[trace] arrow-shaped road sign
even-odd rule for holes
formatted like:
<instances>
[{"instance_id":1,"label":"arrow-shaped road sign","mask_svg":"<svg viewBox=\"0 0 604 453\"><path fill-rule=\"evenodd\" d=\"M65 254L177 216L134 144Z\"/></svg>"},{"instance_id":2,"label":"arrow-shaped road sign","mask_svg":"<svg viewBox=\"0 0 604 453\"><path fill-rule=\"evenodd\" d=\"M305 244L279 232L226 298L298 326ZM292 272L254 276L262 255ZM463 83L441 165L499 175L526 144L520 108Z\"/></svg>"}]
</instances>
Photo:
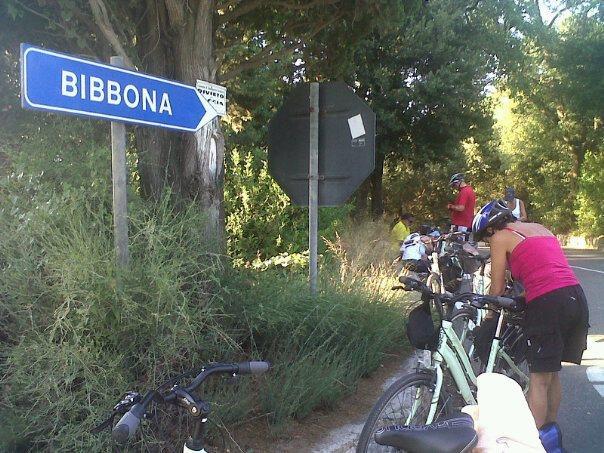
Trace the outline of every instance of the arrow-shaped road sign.
<instances>
[{"instance_id":1,"label":"arrow-shaped road sign","mask_svg":"<svg viewBox=\"0 0 604 453\"><path fill-rule=\"evenodd\" d=\"M24 108L79 115L107 120L162 127L183 131L196 131L217 116L216 112L204 97L192 86L134 71L95 62L21 43L21 92L22 104Z\"/></svg>"}]
</instances>

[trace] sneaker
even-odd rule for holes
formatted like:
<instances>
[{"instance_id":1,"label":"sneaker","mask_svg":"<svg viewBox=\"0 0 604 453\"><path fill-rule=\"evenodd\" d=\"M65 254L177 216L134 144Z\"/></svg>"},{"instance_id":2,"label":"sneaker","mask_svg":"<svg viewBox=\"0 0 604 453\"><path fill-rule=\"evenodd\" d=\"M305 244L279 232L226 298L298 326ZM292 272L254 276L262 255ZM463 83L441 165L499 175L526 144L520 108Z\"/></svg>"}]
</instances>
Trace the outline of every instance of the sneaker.
<instances>
[{"instance_id":1,"label":"sneaker","mask_svg":"<svg viewBox=\"0 0 604 453\"><path fill-rule=\"evenodd\" d=\"M561 431L559 426L556 422L552 422L544 425L539 429L539 437L542 444L544 448L547 453L564 453L565 451L562 446L562 436Z\"/></svg>"}]
</instances>

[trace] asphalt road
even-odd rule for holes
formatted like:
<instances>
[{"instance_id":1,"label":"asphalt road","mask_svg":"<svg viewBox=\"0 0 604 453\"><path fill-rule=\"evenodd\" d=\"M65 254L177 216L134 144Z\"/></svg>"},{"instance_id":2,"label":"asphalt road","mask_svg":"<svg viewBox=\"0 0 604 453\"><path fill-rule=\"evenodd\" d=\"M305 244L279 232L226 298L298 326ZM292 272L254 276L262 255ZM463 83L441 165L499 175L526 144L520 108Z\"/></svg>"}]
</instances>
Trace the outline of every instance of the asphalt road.
<instances>
[{"instance_id":1,"label":"asphalt road","mask_svg":"<svg viewBox=\"0 0 604 453\"><path fill-rule=\"evenodd\" d=\"M563 435L563 445L571 453L599 453L604 451L604 253L581 250L566 250L567 257L585 291L590 309L590 329L588 339L588 348L584 355L581 366L572 365L564 366L561 373L562 391L562 401L558 419Z\"/></svg>"}]
</instances>

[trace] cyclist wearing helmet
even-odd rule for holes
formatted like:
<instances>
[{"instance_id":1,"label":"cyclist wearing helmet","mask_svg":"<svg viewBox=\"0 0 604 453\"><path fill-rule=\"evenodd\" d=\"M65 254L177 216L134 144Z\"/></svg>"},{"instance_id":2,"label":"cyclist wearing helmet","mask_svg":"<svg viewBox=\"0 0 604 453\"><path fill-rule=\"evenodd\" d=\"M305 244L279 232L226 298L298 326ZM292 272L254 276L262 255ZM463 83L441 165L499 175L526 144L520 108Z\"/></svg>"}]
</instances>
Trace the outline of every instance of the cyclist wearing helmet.
<instances>
[{"instance_id":1,"label":"cyclist wearing helmet","mask_svg":"<svg viewBox=\"0 0 604 453\"><path fill-rule=\"evenodd\" d=\"M530 384L527 399L538 428L557 426L555 422L561 398L561 387L558 373L561 368L561 362L570 362L580 364L586 345L589 313L584 293L567 260L556 237L546 228L540 224L519 222L503 200L493 200L482 207L473 220L472 230L476 239L487 239L491 250L491 280L490 295L502 295L505 285L505 274L508 264L514 278L522 283L526 292L525 333L528 340L528 358L530 370Z\"/></svg>"},{"instance_id":2,"label":"cyclist wearing helmet","mask_svg":"<svg viewBox=\"0 0 604 453\"><path fill-rule=\"evenodd\" d=\"M470 230L472 226L472 220L474 216L474 212L476 200L475 194L473 188L465 182L463 173L455 173L450 179L449 185L459 191L456 199L454 203L449 203L447 207L451 214L452 231L456 231L465 232Z\"/></svg>"}]
</instances>

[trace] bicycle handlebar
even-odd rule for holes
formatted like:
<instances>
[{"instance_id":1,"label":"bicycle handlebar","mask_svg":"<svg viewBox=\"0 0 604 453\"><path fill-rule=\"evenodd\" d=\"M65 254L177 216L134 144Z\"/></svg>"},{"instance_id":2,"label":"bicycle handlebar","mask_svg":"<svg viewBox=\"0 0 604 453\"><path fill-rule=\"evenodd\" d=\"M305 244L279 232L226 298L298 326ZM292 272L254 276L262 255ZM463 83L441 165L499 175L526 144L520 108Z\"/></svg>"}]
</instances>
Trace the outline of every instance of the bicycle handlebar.
<instances>
[{"instance_id":1,"label":"bicycle handlebar","mask_svg":"<svg viewBox=\"0 0 604 453\"><path fill-rule=\"evenodd\" d=\"M247 362L243 362L238 364L238 374L262 374L266 372L270 369L270 363L265 361L251 361Z\"/></svg>"},{"instance_id":2,"label":"bicycle handlebar","mask_svg":"<svg viewBox=\"0 0 604 453\"><path fill-rule=\"evenodd\" d=\"M436 297L440 299L445 299L450 303L454 303L463 300L470 300L473 306L480 308L489 303L505 309L518 309L519 305L516 300L507 297L499 296L484 295L472 293L463 293L458 295L448 296L444 296L433 293L424 283L409 277L400 276L399 281L404 285L401 289L418 291L431 297ZM393 289L397 289L400 287L395 287Z\"/></svg>"},{"instance_id":3,"label":"bicycle handlebar","mask_svg":"<svg viewBox=\"0 0 604 453\"><path fill-rule=\"evenodd\" d=\"M413 290L418 291L422 293L433 294L431 290L422 282L418 280L411 278L412 277L401 276L398 281L404 285L403 289L408 290Z\"/></svg>"},{"instance_id":4,"label":"bicycle handlebar","mask_svg":"<svg viewBox=\"0 0 604 453\"><path fill-rule=\"evenodd\" d=\"M167 403L175 401L177 396L173 389L166 395L162 395L156 390L147 392L142 401L131 407L129 411L124 414L112 430L112 438L120 445L125 443L134 436L140 424L141 420L145 415L148 406L152 401L157 400L162 403ZM208 376L215 374L262 374L270 369L271 363L264 361L248 361L235 364L225 364L221 363L210 365L201 369L201 371L190 384L184 390L188 393L195 391ZM162 384L157 388L160 389L166 384Z\"/></svg>"},{"instance_id":5,"label":"bicycle handlebar","mask_svg":"<svg viewBox=\"0 0 604 453\"><path fill-rule=\"evenodd\" d=\"M499 306L503 308L516 308L516 301L511 298L500 296L485 296L480 297L487 303L491 303Z\"/></svg>"},{"instance_id":6,"label":"bicycle handlebar","mask_svg":"<svg viewBox=\"0 0 604 453\"><path fill-rule=\"evenodd\" d=\"M112 437L116 443L121 444L125 443L134 436L140 424L141 418L143 418L146 408L142 403L136 403L129 411L124 414L112 430Z\"/></svg>"}]
</instances>

